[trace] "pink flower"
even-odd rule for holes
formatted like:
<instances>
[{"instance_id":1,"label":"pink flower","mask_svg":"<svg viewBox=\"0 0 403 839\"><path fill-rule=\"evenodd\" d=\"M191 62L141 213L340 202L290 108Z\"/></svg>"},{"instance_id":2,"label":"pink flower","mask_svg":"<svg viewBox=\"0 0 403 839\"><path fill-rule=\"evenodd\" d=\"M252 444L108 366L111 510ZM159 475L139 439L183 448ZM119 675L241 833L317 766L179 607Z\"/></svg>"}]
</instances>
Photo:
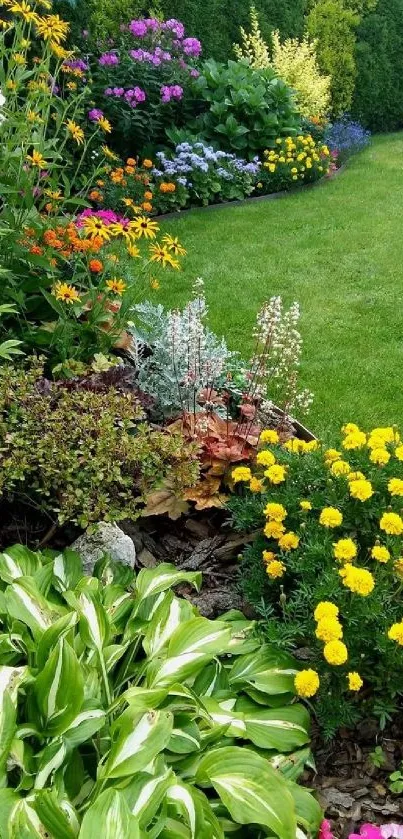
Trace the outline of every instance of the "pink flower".
<instances>
[{"instance_id":1,"label":"pink flower","mask_svg":"<svg viewBox=\"0 0 403 839\"><path fill-rule=\"evenodd\" d=\"M327 820L323 820L320 827L319 832L318 839L334 839L333 835L331 831L331 826L329 821Z\"/></svg>"},{"instance_id":2,"label":"pink flower","mask_svg":"<svg viewBox=\"0 0 403 839\"><path fill-rule=\"evenodd\" d=\"M379 827L367 823L361 826L359 834L350 834L349 839L383 839L381 831Z\"/></svg>"},{"instance_id":3,"label":"pink flower","mask_svg":"<svg viewBox=\"0 0 403 839\"><path fill-rule=\"evenodd\" d=\"M395 823L392 823L381 826L381 836L382 834L383 839L403 839L403 825L399 825Z\"/></svg>"}]
</instances>

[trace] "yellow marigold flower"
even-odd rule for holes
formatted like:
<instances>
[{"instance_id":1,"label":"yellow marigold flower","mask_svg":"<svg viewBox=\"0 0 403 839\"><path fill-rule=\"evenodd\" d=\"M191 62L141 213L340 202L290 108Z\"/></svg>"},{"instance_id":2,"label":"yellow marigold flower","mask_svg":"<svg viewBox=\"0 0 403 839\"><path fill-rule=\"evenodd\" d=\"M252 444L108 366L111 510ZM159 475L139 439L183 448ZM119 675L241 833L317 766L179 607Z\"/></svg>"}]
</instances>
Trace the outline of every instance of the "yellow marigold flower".
<instances>
[{"instance_id":1,"label":"yellow marigold flower","mask_svg":"<svg viewBox=\"0 0 403 839\"><path fill-rule=\"evenodd\" d=\"M155 238L156 234L159 230L159 226L156 222L144 216L137 217L130 223L131 227L135 232L138 238L143 236L146 238Z\"/></svg>"},{"instance_id":2,"label":"yellow marigold flower","mask_svg":"<svg viewBox=\"0 0 403 839\"><path fill-rule=\"evenodd\" d=\"M319 519L319 523L324 526L329 528L333 528L341 525L343 520L343 516L341 512L337 509L333 507L327 507L322 510Z\"/></svg>"},{"instance_id":3,"label":"yellow marigold flower","mask_svg":"<svg viewBox=\"0 0 403 839\"><path fill-rule=\"evenodd\" d=\"M340 539L335 543L333 545L333 552L336 559L343 562L351 562L357 555L357 548L354 542L351 538L343 538L345 539Z\"/></svg>"},{"instance_id":4,"label":"yellow marigold flower","mask_svg":"<svg viewBox=\"0 0 403 839\"><path fill-rule=\"evenodd\" d=\"M391 556L389 550L384 546L379 545L375 545L371 550L371 556L379 562L384 563L388 562Z\"/></svg>"},{"instance_id":5,"label":"yellow marigold flower","mask_svg":"<svg viewBox=\"0 0 403 839\"><path fill-rule=\"evenodd\" d=\"M341 625L337 618L331 617L325 617L318 622L316 629L315 634L318 639L327 643L334 640L340 640L343 636L343 630Z\"/></svg>"},{"instance_id":6,"label":"yellow marigold flower","mask_svg":"<svg viewBox=\"0 0 403 839\"><path fill-rule=\"evenodd\" d=\"M371 482L366 479L352 480L349 479L349 492L352 497L363 502L369 499L373 495L373 491L372 487Z\"/></svg>"},{"instance_id":7,"label":"yellow marigold flower","mask_svg":"<svg viewBox=\"0 0 403 839\"><path fill-rule=\"evenodd\" d=\"M386 448L376 448L371 450L370 458L371 462L381 466L386 465L389 461L391 456L389 452L388 452Z\"/></svg>"},{"instance_id":8,"label":"yellow marigold flower","mask_svg":"<svg viewBox=\"0 0 403 839\"><path fill-rule=\"evenodd\" d=\"M353 449L358 449L364 447L367 443L367 437L365 433L361 431L356 431L354 432L350 432L344 439L342 443L343 448L348 450Z\"/></svg>"},{"instance_id":9,"label":"yellow marigold flower","mask_svg":"<svg viewBox=\"0 0 403 839\"><path fill-rule=\"evenodd\" d=\"M283 448L292 453L299 454L305 451L306 442L297 438L292 438L292 439L285 441Z\"/></svg>"},{"instance_id":10,"label":"yellow marigold flower","mask_svg":"<svg viewBox=\"0 0 403 839\"><path fill-rule=\"evenodd\" d=\"M341 460L337 460L332 463L331 468L331 472L335 477L339 477L347 475L350 473L351 469L350 465L345 461Z\"/></svg>"},{"instance_id":11,"label":"yellow marigold flower","mask_svg":"<svg viewBox=\"0 0 403 839\"><path fill-rule=\"evenodd\" d=\"M320 680L317 672L312 669L306 669L299 672L295 677L294 684L297 695L303 698L312 698L317 692L320 686Z\"/></svg>"},{"instance_id":12,"label":"yellow marigold flower","mask_svg":"<svg viewBox=\"0 0 403 839\"><path fill-rule=\"evenodd\" d=\"M394 570L395 572L398 576L403 578L403 557L401 557L394 562Z\"/></svg>"},{"instance_id":13,"label":"yellow marigold flower","mask_svg":"<svg viewBox=\"0 0 403 839\"><path fill-rule=\"evenodd\" d=\"M396 456L398 460L403 461L403 445L399 445L395 450L395 456Z\"/></svg>"},{"instance_id":14,"label":"yellow marigold flower","mask_svg":"<svg viewBox=\"0 0 403 839\"><path fill-rule=\"evenodd\" d=\"M347 475L347 479L349 482L352 481L366 480L366 477L362 472L358 471L353 471L355 472L351 472Z\"/></svg>"},{"instance_id":15,"label":"yellow marigold flower","mask_svg":"<svg viewBox=\"0 0 403 839\"><path fill-rule=\"evenodd\" d=\"M277 430L267 429L263 429L260 435L259 442L266 443L270 445L274 445L279 443L279 436Z\"/></svg>"},{"instance_id":16,"label":"yellow marigold flower","mask_svg":"<svg viewBox=\"0 0 403 839\"><path fill-rule=\"evenodd\" d=\"M267 538L271 538L277 540L282 536L285 531L285 527L282 523L274 521L270 521L265 524L264 530L264 534Z\"/></svg>"},{"instance_id":17,"label":"yellow marigold flower","mask_svg":"<svg viewBox=\"0 0 403 839\"><path fill-rule=\"evenodd\" d=\"M357 424L353 423L348 423L342 426L342 432L346 435L353 433L361 432Z\"/></svg>"},{"instance_id":18,"label":"yellow marigold flower","mask_svg":"<svg viewBox=\"0 0 403 839\"><path fill-rule=\"evenodd\" d=\"M231 475L232 479L234 483L243 482L248 482L252 479L252 474L250 468L241 466L233 469Z\"/></svg>"},{"instance_id":19,"label":"yellow marigold flower","mask_svg":"<svg viewBox=\"0 0 403 839\"><path fill-rule=\"evenodd\" d=\"M140 251L138 247L134 245L129 245L127 248L127 252L130 257L133 258L138 258L141 256Z\"/></svg>"},{"instance_id":20,"label":"yellow marigold flower","mask_svg":"<svg viewBox=\"0 0 403 839\"><path fill-rule=\"evenodd\" d=\"M267 564L266 568L266 572L269 577L273 579L281 578L284 574L286 570L286 567L284 563L278 560L273 560Z\"/></svg>"},{"instance_id":21,"label":"yellow marigold flower","mask_svg":"<svg viewBox=\"0 0 403 839\"><path fill-rule=\"evenodd\" d=\"M318 440L314 439L309 441L305 443L305 447L304 448L305 452L310 452L317 451L319 448L319 444Z\"/></svg>"},{"instance_id":22,"label":"yellow marigold flower","mask_svg":"<svg viewBox=\"0 0 403 839\"><path fill-rule=\"evenodd\" d=\"M271 483L276 485L285 481L286 477L286 468L280 465L275 464L269 467L264 473L265 477L267 477Z\"/></svg>"},{"instance_id":23,"label":"yellow marigold flower","mask_svg":"<svg viewBox=\"0 0 403 839\"><path fill-rule=\"evenodd\" d=\"M264 513L266 517L277 522L281 522L287 517L287 512L283 505L278 503L273 502L269 502L264 509Z\"/></svg>"},{"instance_id":24,"label":"yellow marigold flower","mask_svg":"<svg viewBox=\"0 0 403 839\"><path fill-rule=\"evenodd\" d=\"M400 436L396 430L391 426L387 427L381 427L373 429L370 433L368 443L369 448L383 448L386 444L391 443L398 443L400 440Z\"/></svg>"},{"instance_id":25,"label":"yellow marigold flower","mask_svg":"<svg viewBox=\"0 0 403 839\"><path fill-rule=\"evenodd\" d=\"M147 158L143 160L143 164L142 164L144 168L152 168L153 166L153 161Z\"/></svg>"},{"instance_id":26,"label":"yellow marigold flower","mask_svg":"<svg viewBox=\"0 0 403 839\"><path fill-rule=\"evenodd\" d=\"M53 293L58 301L59 300L66 303L73 304L80 301L80 295L75 287L66 283L59 282L54 285Z\"/></svg>"},{"instance_id":27,"label":"yellow marigold flower","mask_svg":"<svg viewBox=\"0 0 403 839\"><path fill-rule=\"evenodd\" d=\"M106 285L109 291L120 296L123 294L127 286L125 282L122 279L114 278L106 281Z\"/></svg>"},{"instance_id":28,"label":"yellow marigold flower","mask_svg":"<svg viewBox=\"0 0 403 839\"><path fill-rule=\"evenodd\" d=\"M268 467L273 465L276 461L275 457L271 451L264 450L257 453L256 460L257 464L259 465Z\"/></svg>"},{"instance_id":29,"label":"yellow marigold flower","mask_svg":"<svg viewBox=\"0 0 403 839\"><path fill-rule=\"evenodd\" d=\"M367 569L357 568L351 564L347 564L339 572L344 586L354 593L356 593L362 596L368 596L373 591L375 584L374 577Z\"/></svg>"},{"instance_id":30,"label":"yellow marigold flower","mask_svg":"<svg viewBox=\"0 0 403 839\"><path fill-rule=\"evenodd\" d=\"M58 14L52 14L38 19L35 21L38 32L44 40L48 40L58 45L66 39L69 29L69 24L61 19Z\"/></svg>"},{"instance_id":31,"label":"yellow marigold flower","mask_svg":"<svg viewBox=\"0 0 403 839\"><path fill-rule=\"evenodd\" d=\"M258 493L262 491L263 489L263 482L255 477L252 477L249 486L250 491L253 493Z\"/></svg>"},{"instance_id":32,"label":"yellow marigold flower","mask_svg":"<svg viewBox=\"0 0 403 839\"><path fill-rule=\"evenodd\" d=\"M388 638L391 640L396 641L399 645L403 646L403 621L401 621L392 625L388 631Z\"/></svg>"},{"instance_id":33,"label":"yellow marigold flower","mask_svg":"<svg viewBox=\"0 0 403 839\"><path fill-rule=\"evenodd\" d=\"M360 690L363 685L363 681L357 671L352 671L347 674L348 686L349 690L356 692Z\"/></svg>"},{"instance_id":34,"label":"yellow marigold flower","mask_svg":"<svg viewBox=\"0 0 403 839\"><path fill-rule=\"evenodd\" d=\"M392 512L388 512L383 514L380 520L380 528L388 534L398 536L402 535L403 531L403 519L397 514Z\"/></svg>"},{"instance_id":35,"label":"yellow marigold flower","mask_svg":"<svg viewBox=\"0 0 403 839\"><path fill-rule=\"evenodd\" d=\"M338 607L334 604L328 601L321 601L317 606L314 613L314 619L318 622L326 618L337 618L339 611Z\"/></svg>"},{"instance_id":36,"label":"yellow marigold flower","mask_svg":"<svg viewBox=\"0 0 403 839\"><path fill-rule=\"evenodd\" d=\"M262 557L264 562L271 562L277 558L275 553L272 551L264 550L262 553Z\"/></svg>"},{"instance_id":37,"label":"yellow marigold flower","mask_svg":"<svg viewBox=\"0 0 403 839\"><path fill-rule=\"evenodd\" d=\"M67 130L71 137L75 140L78 145L84 144L84 132L82 128L74 121L69 119L66 123Z\"/></svg>"},{"instance_id":38,"label":"yellow marigold flower","mask_svg":"<svg viewBox=\"0 0 403 839\"><path fill-rule=\"evenodd\" d=\"M47 165L46 161L40 152L33 150L32 154L26 156L27 160L31 163L32 166L37 167L41 169L45 169Z\"/></svg>"},{"instance_id":39,"label":"yellow marigold flower","mask_svg":"<svg viewBox=\"0 0 403 839\"><path fill-rule=\"evenodd\" d=\"M324 454L325 460L330 462L331 463L335 461L340 460L341 456L341 452L335 449L327 449Z\"/></svg>"},{"instance_id":40,"label":"yellow marigold flower","mask_svg":"<svg viewBox=\"0 0 403 839\"><path fill-rule=\"evenodd\" d=\"M348 657L348 651L346 645L342 641L338 640L334 640L327 643L324 648L324 656L327 662L332 665L337 666L343 665L347 661Z\"/></svg>"},{"instance_id":41,"label":"yellow marigold flower","mask_svg":"<svg viewBox=\"0 0 403 839\"><path fill-rule=\"evenodd\" d=\"M278 542L279 547L284 551L289 551L297 549L299 544L300 539L299 536L292 531L284 533L280 538Z\"/></svg>"},{"instance_id":42,"label":"yellow marigold flower","mask_svg":"<svg viewBox=\"0 0 403 839\"><path fill-rule=\"evenodd\" d=\"M388 483L388 490L392 496L403 496L403 480L396 478L391 478Z\"/></svg>"},{"instance_id":43,"label":"yellow marigold flower","mask_svg":"<svg viewBox=\"0 0 403 839\"><path fill-rule=\"evenodd\" d=\"M312 509L312 505L310 501L306 500L301 500L299 503L300 508L304 511L306 512L311 510Z\"/></svg>"}]
</instances>

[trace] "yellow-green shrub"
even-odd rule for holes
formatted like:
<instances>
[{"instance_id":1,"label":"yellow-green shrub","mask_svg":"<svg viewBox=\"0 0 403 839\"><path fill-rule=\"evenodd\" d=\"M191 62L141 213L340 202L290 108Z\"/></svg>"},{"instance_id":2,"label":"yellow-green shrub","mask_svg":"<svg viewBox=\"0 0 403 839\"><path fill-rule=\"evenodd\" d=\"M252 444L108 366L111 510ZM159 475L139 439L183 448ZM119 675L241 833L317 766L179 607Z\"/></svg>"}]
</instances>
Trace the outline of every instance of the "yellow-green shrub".
<instances>
[{"instance_id":1,"label":"yellow-green shrub","mask_svg":"<svg viewBox=\"0 0 403 839\"><path fill-rule=\"evenodd\" d=\"M306 35L302 40L288 38L281 44L279 31L274 31L273 36L273 52L272 65L280 77L296 91L298 108L301 114L308 118L315 117L321 117L327 114L330 104L330 89L331 79L329 75L322 75L319 69L316 55L317 41L310 41Z\"/></svg>"}]
</instances>

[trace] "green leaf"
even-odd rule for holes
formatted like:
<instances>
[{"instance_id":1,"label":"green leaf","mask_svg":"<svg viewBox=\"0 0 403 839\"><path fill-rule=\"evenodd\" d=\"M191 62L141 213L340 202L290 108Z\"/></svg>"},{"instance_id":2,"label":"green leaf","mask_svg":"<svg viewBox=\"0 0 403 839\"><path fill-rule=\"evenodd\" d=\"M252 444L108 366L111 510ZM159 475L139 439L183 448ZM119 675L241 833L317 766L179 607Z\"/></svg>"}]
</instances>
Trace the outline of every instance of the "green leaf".
<instances>
[{"instance_id":1,"label":"green leaf","mask_svg":"<svg viewBox=\"0 0 403 839\"><path fill-rule=\"evenodd\" d=\"M201 572L188 572L179 570L176 566L166 563L160 563L157 568L151 569L142 569L138 575L136 585L136 590L140 599L144 599L151 596L167 590L181 582L186 582L195 586L198 591L201 585L202 577Z\"/></svg>"},{"instance_id":2,"label":"green leaf","mask_svg":"<svg viewBox=\"0 0 403 839\"><path fill-rule=\"evenodd\" d=\"M84 697L84 685L82 671L75 652L65 639L60 637L44 668L37 678L34 687L37 703L43 720L43 724L47 732L52 735L60 734L69 727L81 709Z\"/></svg>"},{"instance_id":3,"label":"green leaf","mask_svg":"<svg viewBox=\"0 0 403 839\"><path fill-rule=\"evenodd\" d=\"M99 796L95 802L87 811L84 817L78 839L94 839L94 837L102 837L102 839L140 839L138 822L131 813L122 791L107 789Z\"/></svg>"},{"instance_id":4,"label":"green leaf","mask_svg":"<svg viewBox=\"0 0 403 839\"><path fill-rule=\"evenodd\" d=\"M248 749L237 747L225 747L213 750L201 760L196 777L196 783L212 785L235 822L241 825L258 824L265 826L281 839L295 839L296 821L294 803L286 782L281 775L271 768L266 760Z\"/></svg>"},{"instance_id":5,"label":"green leaf","mask_svg":"<svg viewBox=\"0 0 403 839\"><path fill-rule=\"evenodd\" d=\"M8 824L8 831L9 839L43 839L44 835L44 829L37 814L31 805L29 799L25 799L19 801L11 812Z\"/></svg>"},{"instance_id":6,"label":"green leaf","mask_svg":"<svg viewBox=\"0 0 403 839\"><path fill-rule=\"evenodd\" d=\"M76 716L69 726L63 733L63 740L71 750L91 739L95 733L101 729L105 723L106 715L102 709L89 709L83 711Z\"/></svg>"},{"instance_id":7,"label":"green leaf","mask_svg":"<svg viewBox=\"0 0 403 839\"><path fill-rule=\"evenodd\" d=\"M38 761L38 767L34 785L36 789L41 789L46 786L49 777L58 769L62 766L66 758L68 749L66 743L60 738L51 742L37 755Z\"/></svg>"},{"instance_id":8,"label":"green leaf","mask_svg":"<svg viewBox=\"0 0 403 839\"><path fill-rule=\"evenodd\" d=\"M171 769L164 766L158 774L154 775L144 772L137 773L129 787L124 788L124 793L131 812L137 819L141 828L147 828L155 816L165 797L168 789L172 784L175 777Z\"/></svg>"},{"instance_id":9,"label":"green leaf","mask_svg":"<svg viewBox=\"0 0 403 839\"><path fill-rule=\"evenodd\" d=\"M51 609L50 605L42 594L32 578L27 576L23 576L14 581L6 590L5 595L6 604L8 612L11 616L24 623L30 628L35 638L39 638L52 624L58 615Z\"/></svg>"},{"instance_id":10,"label":"green leaf","mask_svg":"<svg viewBox=\"0 0 403 839\"><path fill-rule=\"evenodd\" d=\"M168 592L162 602L158 607L153 616L143 640L143 646L146 653L149 658L159 654L163 647L168 644L174 631L185 621L193 619L194 613L193 607L185 600L177 598L172 592Z\"/></svg>"},{"instance_id":11,"label":"green leaf","mask_svg":"<svg viewBox=\"0 0 403 839\"><path fill-rule=\"evenodd\" d=\"M298 704L276 709L263 709L246 699L241 699L236 706L236 711L242 711L246 729L246 736L256 745L262 748L273 749L283 752L288 752L309 742L309 713L303 705Z\"/></svg>"},{"instance_id":12,"label":"green leaf","mask_svg":"<svg viewBox=\"0 0 403 839\"><path fill-rule=\"evenodd\" d=\"M289 693L295 693L294 681L297 670L295 660L290 656L268 645L264 645L261 649L254 653L240 657L234 664L229 673L229 680L232 687L244 687L249 685L253 688L270 695Z\"/></svg>"},{"instance_id":13,"label":"green leaf","mask_svg":"<svg viewBox=\"0 0 403 839\"><path fill-rule=\"evenodd\" d=\"M167 790L167 797L169 805L169 815L177 816L176 814L182 816L189 828L189 832L190 839L202 839L204 832L204 819L203 810L195 788L187 784L178 781Z\"/></svg>"},{"instance_id":14,"label":"green leaf","mask_svg":"<svg viewBox=\"0 0 403 839\"><path fill-rule=\"evenodd\" d=\"M66 802L63 809L62 803L58 801L55 791L47 790L42 790L35 793L32 799L32 806L45 828L53 839L76 839L79 831L79 822L73 808Z\"/></svg>"},{"instance_id":15,"label":"green leaf","mask_svg":"<svg viewBox=\"0 0 403 839\"><path fill-rule=\"evenodd\" d=\"M101 652L109 634L109 622L107 614L96 593L88 589L79 594L78 604L80 615L80 634L85 644L90 648Z\"/></svg>"},{"instance_id":16,"label":"green leaf","mask_svg":"<svg viewBox=\"0 0 403 839\"><path fill-rule=\"evenodd\" d=\"M60 591L65 591L70 589L74 589L83 575L82 563L79 554L72 550L68 549L54 558L53 565L54 585Z\"/></svg>"},{"instance_id":17,"label":"green leaf","mask_svg":"<svg viewBox=\"0 0 403 839\"><path fill-rule=\"evenodd\" d=\"M152 710L145 713L134 714L129 708L117 721L113 728L113 743L105 766L100 768L100 776L104 779L124 777L143 770L168 744L173 726L173 716L171 712L163 710L158 711Z\"/></svg>"},{"instance_id":18,"label":"green leaf","mask_svg":"<svg viewBox=\"0 0 403 839\"><path fill-rule=\"evenodd\" d=\"M68 635L74 627L78 620L78 616L76 612L70 612L57 620L46 630L39 641L37 653L37 665L39 672L44 668L48 660L50 654L60 639Z\"/></svg>"},{"instance_id":19,"label":"green leaf","mask_svg":"<svg viewBox=\"0 0 403 839\"><path fill-rule=\"evenodd\" d=\"M206 618L196 617L179 626L172 636L168 648L166 660L155 667L151 666L149 670L149 675L151 679L151 686L161 686L183 681L200 670L211 658L218 654L226 651L230 638L230 630L227 625L218 621L210 621Z\"/></svg>"},{"instance_id":20,"label":"green leaf","mask_svg":"<svg viewBox=\"0 0 403 839\"><path fill-rule=\"evenodd\" d=\"M0 701L0 780L5 770L16 728L16 707L12 700L9 691L5 690L2 695Z\"/></svg>"},{"instance_id":21,"label":"green leaf","mask_svg":"<svg viewBox=\"0 0 403 839\"><path fill-rule=\"evenodd\" d=\"M40 569L41 563L38 554L21 545L15 545L0 554L0 578L7 583L11 583L16 579L23 576L32 576Z\"/></svg>"},{"instance_id":22,"label":"green leaf","mask_svg":"<svg viewBox=\"0 0 403 839\"><path fill-rule=\"evenodd\" d=\"M200 750L200 737L199 728L190 715L182 714L176 714L174 720L174 725L170 740L167 746L168 750L177 754L185 754Z\"/></svg>"},{"instance_id":23,"label":"green leaf","mask_svg":"<svg viewBox=\"0 0 403 839\"><path fill-rule=\"evenodd\" d=\"M295 783L288 781L288 787L294 800L296 810L297 822L312 835L316 836L319 830L324 814L322 809L317 801L308 789L301 787Z\"/></svg>"},{"instance_id":24,"label":"green leaf","mask_svg":"<svg viewBox=\"0 0 403 839\"><path fill-rule=\"evenodd\" d=\"M10 839L10 835L8 827L10 815L13 810L20 799L20 798L13 789L8 788L0 789L0 835L1 839Z\"/></svg>"}]
</instances>

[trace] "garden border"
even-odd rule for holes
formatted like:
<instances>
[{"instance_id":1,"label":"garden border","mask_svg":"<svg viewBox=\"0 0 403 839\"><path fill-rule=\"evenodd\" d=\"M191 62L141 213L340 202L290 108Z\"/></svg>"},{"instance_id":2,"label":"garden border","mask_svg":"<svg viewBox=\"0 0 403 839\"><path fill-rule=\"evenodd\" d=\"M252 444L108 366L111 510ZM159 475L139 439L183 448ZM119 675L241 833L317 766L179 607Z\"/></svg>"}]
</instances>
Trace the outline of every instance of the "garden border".
<instances>
[{"instance_id":1,"label":"garden border","mask_svg":"<svg viewBox=\"0 0 403 839\"><path fill-rule=\"evenodd\" d=\"M342 173L347 167L348 161L346 161L329 176L324 176L319 180L313 183L301 185L293 190L284 190L263 195L257 195L231 201L219 202L202 206L192 206L192 207L152 216L152 218L165 219L177 218L181 215L196 211L217 210L225 207L236 206L254 202L280 199L293 194L297 194L305 190L323 186L328 182L332 180Z\"/></svg>"}]
</instances>

